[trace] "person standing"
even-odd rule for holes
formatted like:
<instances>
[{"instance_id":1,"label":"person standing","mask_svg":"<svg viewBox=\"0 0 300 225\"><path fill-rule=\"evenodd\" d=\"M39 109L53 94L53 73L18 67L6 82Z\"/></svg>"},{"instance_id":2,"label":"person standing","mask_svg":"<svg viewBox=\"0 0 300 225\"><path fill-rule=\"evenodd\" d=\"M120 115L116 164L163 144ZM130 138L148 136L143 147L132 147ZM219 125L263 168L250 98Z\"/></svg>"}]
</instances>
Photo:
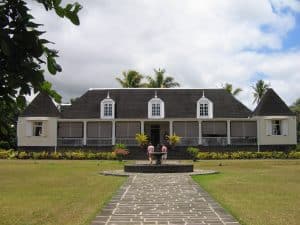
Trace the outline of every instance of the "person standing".
<instances>
[{"instance_id":1,"label":"person standing","mask_svg":"<svg viewBox=\"0 0 300 225\"><path fill-rule=\"evenodd\" d=\"M161 149L162 150L160 151L165 153L162 157L163 160L166 160L167 158L167 150L168 150L165 144L163 144Z\"/></svg>"},{"instance_id":2,"label":"person standing","mask_svg":"<svg viewBox=\"0 0 300 225\"><path fill-rule=\"evenodd\" d=\"M154 145L153 147L152 143L149 143L148 147L147 148L147 153L150 163L151 165L152 163L153 157L152 153L154 152Z\"/></svg>"}]
</instances>

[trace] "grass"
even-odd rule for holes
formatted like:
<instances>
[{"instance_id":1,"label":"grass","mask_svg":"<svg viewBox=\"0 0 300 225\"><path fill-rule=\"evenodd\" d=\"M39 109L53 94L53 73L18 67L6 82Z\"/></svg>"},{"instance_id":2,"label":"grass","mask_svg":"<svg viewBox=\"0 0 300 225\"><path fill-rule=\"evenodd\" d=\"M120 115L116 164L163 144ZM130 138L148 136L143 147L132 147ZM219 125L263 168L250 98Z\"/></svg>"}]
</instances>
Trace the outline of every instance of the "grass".
<instances>
[{"instance_id":1,"label":"grass","mask_svg":"<svg viewBox=\"0 0 300 225\"><path fill-rule=\"evenodd\" d=\"M118 169L122 168L123 164L116 161L43 161L24 160L22 161L6 160L0 160L0 224L11 225L58 225L62 224L67 225L78 225L89 224L103 206L124 181L126 178L99 175L98 171L109 169Z\"/></svg>"},{"instance_id":2,"label":"grass","mask_svg":"<svg viewBox=\"0 0 300 225\"><path fill-rule=\"evenodd\" d=\"M300 160L218 160L214 161L202 161L195 164L196 168L220 170L221 174L201 176L192 177L219 202L240 221L241 224L252 225L295 225L299 224L300 218ZM222 166L218 166L221 161Z\"/></svg>"}]
</instances>

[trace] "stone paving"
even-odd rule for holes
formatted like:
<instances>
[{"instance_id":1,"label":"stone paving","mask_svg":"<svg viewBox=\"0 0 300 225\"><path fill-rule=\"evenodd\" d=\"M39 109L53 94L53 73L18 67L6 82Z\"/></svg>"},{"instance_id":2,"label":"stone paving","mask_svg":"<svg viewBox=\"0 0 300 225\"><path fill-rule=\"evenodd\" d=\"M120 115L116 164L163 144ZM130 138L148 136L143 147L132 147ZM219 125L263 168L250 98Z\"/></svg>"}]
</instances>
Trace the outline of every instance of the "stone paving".
<instances>
[{"instance_id":1,"label":"stone paving","mask_svg":"<svg viewBox=\"0 0 300 225\"><path fill-rule=\"evenodd\" d=\"M120 189L107 205L95 219L91 225L181 225L194 225L198 224L209 225L239 225L239 223L230 215L200 187L192 179L188 174L136 174L129 177L126 183Z\"/></svg>"}]
</instances>

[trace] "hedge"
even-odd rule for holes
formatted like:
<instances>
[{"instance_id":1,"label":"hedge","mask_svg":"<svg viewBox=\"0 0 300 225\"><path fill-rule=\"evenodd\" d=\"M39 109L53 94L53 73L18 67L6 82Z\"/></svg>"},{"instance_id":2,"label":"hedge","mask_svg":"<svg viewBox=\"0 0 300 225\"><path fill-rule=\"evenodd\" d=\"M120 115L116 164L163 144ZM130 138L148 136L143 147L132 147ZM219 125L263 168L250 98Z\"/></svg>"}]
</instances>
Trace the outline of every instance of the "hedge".
<instances>
[{"instance_id":1,"label":"hedge","mask_svg":"<svg viewBox=\"0 0 300 225\"><path fill-rule=\"evenodd\" d=\"M197 155L197 159L207 160L220 159L300 159L300 152L298 151L284 152L279 151L269 152L271 151L263 152L244 152L240 151L238 152L199 152Z\"/></svg>"},{"instance_id":2,"label":"hedge","mask_svg":"<svg viewBox=\"0 0 300 225\"><path fill-rule=\"evenodd\" d=\"M87 160L85 159L92 160L117 160L116 156L114 152L101 152L93 153L95 152L77 151L55 152L49 152L45 151L41 152L32 152L22 151L8 150L0 149L0 159L41 159L39 160L46 159L53 159L58 160L62 159L71 160Z\"/></svg>"}]
</instances>

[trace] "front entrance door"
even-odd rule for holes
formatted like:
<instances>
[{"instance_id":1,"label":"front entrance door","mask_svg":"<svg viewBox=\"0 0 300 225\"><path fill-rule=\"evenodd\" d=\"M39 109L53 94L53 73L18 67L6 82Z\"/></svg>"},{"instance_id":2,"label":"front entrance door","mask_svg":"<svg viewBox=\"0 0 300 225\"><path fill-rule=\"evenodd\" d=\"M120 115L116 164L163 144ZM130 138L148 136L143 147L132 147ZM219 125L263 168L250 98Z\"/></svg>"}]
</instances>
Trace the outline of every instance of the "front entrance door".
<instances>
[{"instance_id":1,"label":"front entrance door","mask_svg":"<svg viewBox=\"0 0 300 225\"><path fill-rule=\"evenodd\" d=\"M151 125L151 143L156 147L160 142L160 125Z\"/></svg>"}]
</instances>

